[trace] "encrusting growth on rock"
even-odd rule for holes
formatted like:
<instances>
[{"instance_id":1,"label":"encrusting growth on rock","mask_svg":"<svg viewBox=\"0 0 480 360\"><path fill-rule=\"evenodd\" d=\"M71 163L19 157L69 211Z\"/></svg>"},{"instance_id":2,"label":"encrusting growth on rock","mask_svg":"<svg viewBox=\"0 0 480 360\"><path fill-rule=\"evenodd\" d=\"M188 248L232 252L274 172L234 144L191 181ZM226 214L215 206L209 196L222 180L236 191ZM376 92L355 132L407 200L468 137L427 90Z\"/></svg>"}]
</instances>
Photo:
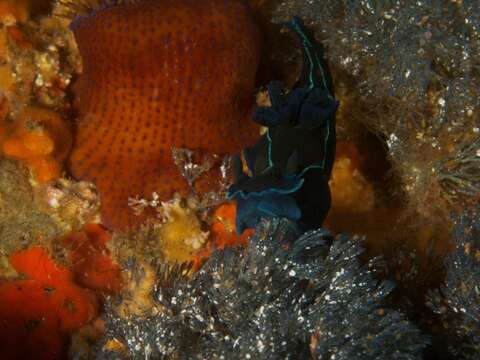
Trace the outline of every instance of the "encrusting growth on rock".
<instances>
[{"instance_id":1,"label":"encrusting growth on rock","mask_svg":"<svg viewBox=\"0 0 480 360\"><path fill-rule=\"evenodd\" d=\"M162 201L168 200L176 191L185 196L191 190L172 160L171 147L191 149L201 154L225 154L234 152L258 138L258 127L249 119L259 58L259 34L247 5L241 0L167 1L121 1L108 5L95 7L90 14L78 16L71 24L83 62L83 73L75 86L80 119L78 125L77 136L70 161L72 173L76 178L95 182L102 199L102 220L109 228L122 229L139 224L149 215L148 211L137 217L128 204L128 199L138 196L144 198L156 191ZM211 185L204 183L202 191L211 189Z\"/></svg>"},{"instance_id":2,"label":"encrusting growth on rock","mask_svg":"<svg viewBox=\"0 0 480 360\"><path fill-rule=\"evenodd\" d=\"M20 113L14 124L11 127L2 145L2 151L4 155L16 159L23 160L31 170L36 180L41 183L49 182L60 177L63 162L68 156L71 146L72 141L70 131L67 124L59 115L52 111L43 108L29 107Z\"/></svg>"}]
</instances>

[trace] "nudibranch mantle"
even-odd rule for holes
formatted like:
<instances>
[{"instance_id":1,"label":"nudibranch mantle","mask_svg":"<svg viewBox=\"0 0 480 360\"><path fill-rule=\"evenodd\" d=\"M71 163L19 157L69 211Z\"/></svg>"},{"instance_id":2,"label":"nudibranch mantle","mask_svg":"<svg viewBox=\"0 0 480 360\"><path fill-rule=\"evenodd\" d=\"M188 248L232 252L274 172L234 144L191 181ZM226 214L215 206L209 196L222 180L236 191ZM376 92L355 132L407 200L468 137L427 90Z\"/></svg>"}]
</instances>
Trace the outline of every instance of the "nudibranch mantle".
<instances>
[{"instance_id":1,"label":"nudibranch mantle","mask_svg":"<svg viewBox=\"0 0 480 360\"><path fill-rule=\"evenodd\" d=\"M73 21L72 27L83 62L83 72L75 86L79 117L76 138L70 161L70 170L75 178L94 182L99 190L102 201L102 221L110 228L123 228L137 224L144 220L145 216L136 216L128 206L128 199L135 197L147 198L155 191L163 201L169 199L174 192L185 194L190 189L174 164L171 154L172 147L190 149L202 153L223 155L234 153L247 144L253 144L258 137L259 126L249 120L252 108L256 74L260 56L259 33L247 4L240 0L141 0L137 1L115 1Z\"/></svg>"},{"instance_id":2,"label":"nudibranch mantle","mask_svg":"<svg viewBox=\"0 0 480 360\"><path fill-rule=\"evenodd\" d=\"M258 107L254 114L254 119L269 130L253 147L247 147L236 159L236 182L229 188L229 197L237 201L237 231L241 232L247 227L254 227L262 217L284 217L293 221L300 231L320 227L330 208L330 194L328 182L334 162L336 142L335 116L339 103L335 100L332 79L326 63L323 59L323 48L306 29L298 18L294 18L288 25L301 40L304 56L304 65L301 77L292 91L285 96L280 83L272 82L268 89L272 107Z\"/></svg>"}]
</instances>

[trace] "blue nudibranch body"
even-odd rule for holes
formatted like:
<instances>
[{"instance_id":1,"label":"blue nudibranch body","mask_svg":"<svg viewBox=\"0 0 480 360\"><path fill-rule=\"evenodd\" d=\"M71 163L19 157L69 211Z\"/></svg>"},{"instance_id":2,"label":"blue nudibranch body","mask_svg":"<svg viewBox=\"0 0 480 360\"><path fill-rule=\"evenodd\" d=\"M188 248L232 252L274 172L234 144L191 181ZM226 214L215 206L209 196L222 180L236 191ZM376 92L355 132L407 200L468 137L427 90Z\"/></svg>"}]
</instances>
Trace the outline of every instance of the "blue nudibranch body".
<instances>
[{"instance_id":1,"label":"blue nudibranch body","mask_svg":"<svg viewBox=\"0 0 480 360\"><path fill-rule=\"evenodd\" d=\"M329 210L331 200L328 182L330 177L335 156L336 139L335 116L339 103L335 99L331 75L323 56L323 46L315 40L297 17L286 25L300 38L304 55L304 65L300 79L294 87L287 95L283 94L281 83L272 82L268 88L271 103L271 107L258 107L254 113L254 121L268 128L265 135L252 147L248 147L235 157L235 182L229 189L229 197L237 201L237 230L240 234L246 227L254 227L262 217L284 217L293 221L301 231L320 227Z\"/></svg>"}]
</instances>

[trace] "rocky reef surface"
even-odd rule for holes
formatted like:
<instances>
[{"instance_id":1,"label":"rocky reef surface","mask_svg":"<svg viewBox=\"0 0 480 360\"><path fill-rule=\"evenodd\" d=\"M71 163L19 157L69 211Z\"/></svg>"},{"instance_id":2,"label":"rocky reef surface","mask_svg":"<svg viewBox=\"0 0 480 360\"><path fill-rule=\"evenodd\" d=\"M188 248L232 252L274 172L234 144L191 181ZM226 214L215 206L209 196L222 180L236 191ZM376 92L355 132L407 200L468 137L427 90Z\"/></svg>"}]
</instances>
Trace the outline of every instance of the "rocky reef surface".
<instances>
[{"instance_id":1,"label":"rocky reef surface","mask_svg":"<svg viewBox=\"0 0 480 360\"><path fill-rule=\"evenodd\" d=\"M337 151L330 182L333 206L322 228L298 235L285 219L271 219L237 236L235 204L226 202L225 192L231 182L229 160L214 155L198 156L189 149L172 149L173 162L190 186L214 164L220 164L217 191L206 194L192 192L189 196L160 201L157 195L131 197L128 205L135 211L155 214L138 229L107 232L100 220L101 197L92 183L75 181L68 170L68 159L76 140L75 81L82 72L82 63L69 24L71 18L101 4L110 6L131 1L63 0L56 1L0 0L0 359L265 359L288 358L340 359L478 359L480 330L478 283L480 271L478 208L480 185L480 8L478 1L431 0L353 1L268 0L250 1L264 38L258 78L258 105L271 105L264 85L278 79L289 89L297 80L301 64L300 47L281 24L298 15L324 46L339 105L337 116Z\"/></svg>"}]
</instances>

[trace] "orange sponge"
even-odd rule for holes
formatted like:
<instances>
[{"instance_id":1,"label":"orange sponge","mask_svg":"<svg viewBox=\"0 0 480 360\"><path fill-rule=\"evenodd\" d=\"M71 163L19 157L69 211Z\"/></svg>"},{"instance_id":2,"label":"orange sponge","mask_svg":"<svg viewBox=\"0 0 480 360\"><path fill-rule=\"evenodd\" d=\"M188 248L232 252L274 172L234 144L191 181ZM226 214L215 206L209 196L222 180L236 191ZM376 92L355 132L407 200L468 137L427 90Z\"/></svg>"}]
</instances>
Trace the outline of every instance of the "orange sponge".
<instances>
[{"instance_id":1,"label":"orange sponge","mask_svg":"<svg viewBox=\"0 0 480 360\"><path fill-rule=\"evenodd\" d=\"M33 359L58 359L63 357L64 349L70 334L93 319L98 314L98 302L96 296L91 291L81 288L74 283L72 272L65 267L56 264L46 251L38 246L19 251L11 255L10 262L14 269L25 276L25 279L9 281L0 284L0 349L2 349L2 359L8 360Z\"/></svg>"},{"instance_id":2,"label":"orange sponge","mask_svg":"<svg viewBox=\"0 0 480 360\"><path fill-rule=\"evenodd\" d=\"M52 181L60 176L63 161L66 159L70 150L72 141L70 132L67 124L59 115L52 111L40 108L30 107L20 113L14 124L7 129L8 134L2 145L2 150L5 155L17 159L25 161L32 171L37 181L41 183ZM9 126L4 125L4 128Z\"/></svg>"},{"instance_id":3,"label":"orange sponge","mask_svg":"<svg viewBox=\"0 0 480 360\"><path fill-rule=\"evenodd\" d=\"M138 216L128 206L128 198L149 198L155 191L162 201L168 200L175 191L185 195L190 189L172 160L172 147L187 148L207 154L223 155L236 152L257 139L259 130L249 116L253 106L256 73L260 58L259 33L247 4L242 0L166 0L158 1L140 0L113 2L94 10L92 14L78 18L71 24L83 62L83 73L75 85L80 119L78 124L76 144L71 156L71 171L75 177L94 182L102 199L102 220L110 228L123 228L141 223L146 215Z\"/></svg>"}]
</instances>

